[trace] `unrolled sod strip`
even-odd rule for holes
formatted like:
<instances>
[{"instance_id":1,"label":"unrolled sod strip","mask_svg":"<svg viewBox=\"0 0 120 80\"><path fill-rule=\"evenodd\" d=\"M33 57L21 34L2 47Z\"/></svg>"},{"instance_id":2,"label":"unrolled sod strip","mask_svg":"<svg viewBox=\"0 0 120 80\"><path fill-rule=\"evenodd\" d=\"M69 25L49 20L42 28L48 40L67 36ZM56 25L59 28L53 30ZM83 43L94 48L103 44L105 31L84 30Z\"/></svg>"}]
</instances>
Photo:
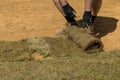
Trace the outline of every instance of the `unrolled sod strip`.
<instances>
[{"instance_id":1,"label":"unrolled sod strip","mask_svg":"<svg viewBox=\"0 0 120 80\"><path fill-rule=\"evenodd\" d=\"M29 45L29 49L31 53L37 52L40 53L40 54L48 57L48 56L59 57L64 56L68 56L81 53L84 51L82 49L77 47L74 43L69 40L67 40L60 38L45 37L38 37L36 38L32 38L26 39L26 40Z\"/></svg>"}]
</instances>

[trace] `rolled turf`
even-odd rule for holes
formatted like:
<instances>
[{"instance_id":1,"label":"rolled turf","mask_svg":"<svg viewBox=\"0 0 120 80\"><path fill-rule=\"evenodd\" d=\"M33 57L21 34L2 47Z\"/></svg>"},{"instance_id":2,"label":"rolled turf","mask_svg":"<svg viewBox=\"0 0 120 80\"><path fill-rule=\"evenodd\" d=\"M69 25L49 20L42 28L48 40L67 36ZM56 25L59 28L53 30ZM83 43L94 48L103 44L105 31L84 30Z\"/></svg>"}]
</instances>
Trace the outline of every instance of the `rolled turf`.
<instances>
[{"instance_id":1,"label":"rolled turf","mask_svg":"<svg viewBox=\"0 0 120 80\"><path fill-rule=\"evenodd\" d=\"M65 37L69 39L67 40L69 40L73 41L76 45L84 50L84 51L89 52L94 52L103 50L103 45L101 41L99 40L101 39L96 38L92 35L87 33L83 28L81 28L74 26L69 26L71 27L66 26L63 30L61 34Z\"/></svg>"}]
</instances>

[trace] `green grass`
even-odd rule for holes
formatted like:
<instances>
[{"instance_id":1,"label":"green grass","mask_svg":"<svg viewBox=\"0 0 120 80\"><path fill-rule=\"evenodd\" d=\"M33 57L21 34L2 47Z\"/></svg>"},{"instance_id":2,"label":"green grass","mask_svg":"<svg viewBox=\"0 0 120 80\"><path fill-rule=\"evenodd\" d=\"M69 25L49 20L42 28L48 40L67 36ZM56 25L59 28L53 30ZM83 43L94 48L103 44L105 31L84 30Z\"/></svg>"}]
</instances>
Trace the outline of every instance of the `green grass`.
<instances>
[{"instance_id":1,"label":"green grass","mask_svg":"<svg viewBox=\"0 0 120 80\"><path fill-rule=\"evenodd\" d=\"M59 57L54 59L45 60L41 61L35 61L11 62L0 62L0 80L120 80L120 50L113 50L115 51L107 52L105 54L105 52L90 54L80 53L82 54L77 54L70 56Z\"/></svg>"}]
</instances>

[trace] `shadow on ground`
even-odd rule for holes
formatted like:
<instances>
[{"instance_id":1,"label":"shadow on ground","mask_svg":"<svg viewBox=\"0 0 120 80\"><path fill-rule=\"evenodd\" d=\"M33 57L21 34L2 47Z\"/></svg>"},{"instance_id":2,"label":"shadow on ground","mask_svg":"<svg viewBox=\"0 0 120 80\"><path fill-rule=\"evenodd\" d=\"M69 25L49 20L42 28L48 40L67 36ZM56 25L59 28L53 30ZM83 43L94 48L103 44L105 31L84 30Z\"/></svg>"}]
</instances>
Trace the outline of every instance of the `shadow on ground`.
<instances>
[{"instance_id":1,"label":"shadow on ground","mask_svg":"<svg viewBox=\"0 0 120 80\"><path fill-rule=\"evenodd\" d=\"M97 34L97 37L100 38L105 36L109 33L114 32L117 26L118 19L110 17L108 17L98 16L96 19L95 26L96 26L95 30L95 34Z\"/></svg>"}]
</instances>

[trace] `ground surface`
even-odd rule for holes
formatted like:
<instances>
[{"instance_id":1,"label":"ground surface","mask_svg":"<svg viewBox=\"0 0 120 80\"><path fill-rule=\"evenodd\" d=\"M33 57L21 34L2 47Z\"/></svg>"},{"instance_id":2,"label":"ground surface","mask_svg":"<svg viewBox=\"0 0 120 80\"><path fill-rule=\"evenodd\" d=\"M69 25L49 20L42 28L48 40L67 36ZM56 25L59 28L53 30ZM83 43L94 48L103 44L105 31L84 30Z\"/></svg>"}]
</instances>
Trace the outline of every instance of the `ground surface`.
<instances>
[{"instance_id":1,"label":"ground surface","mask_svg":"<svg viewBox=\"0 0 120 80\"><path fill-rule=\"evenodd\" d=\"M0 40L7 40L5 41L12 40L19 40L24 38L40 36L50 36L54 37L57 30L58 30L64 25L65 21L61 14L58 12L53 3L52 0L1 0L0 3ZM101 16L98 24L96 24L97 28L97 30L100 35L99 35L104 45L104 50L106 51L120 48L120 27L120 21L119 23L120 17L120 8L119 4L120 4L119 0L104 0L102 8L99 14ZM83 0L68 0L72 6L76 9L78 19L82 18L83 10Z\"/></svg>"},{"instance_id":2,"label":"ground surface","mask_svg":"<svg viewBox=\"0 0 120 80\"><path fill-rule=\"evenodd\" d=\"M40 61L29 61L9 62L0 62L0 80L120 80L120 51L118 50L119 51L114 51L107 53L106 53L86 54L78 54L71 56L61 57L53 59L46 60Z\"/></svg>"}]
</instances>

